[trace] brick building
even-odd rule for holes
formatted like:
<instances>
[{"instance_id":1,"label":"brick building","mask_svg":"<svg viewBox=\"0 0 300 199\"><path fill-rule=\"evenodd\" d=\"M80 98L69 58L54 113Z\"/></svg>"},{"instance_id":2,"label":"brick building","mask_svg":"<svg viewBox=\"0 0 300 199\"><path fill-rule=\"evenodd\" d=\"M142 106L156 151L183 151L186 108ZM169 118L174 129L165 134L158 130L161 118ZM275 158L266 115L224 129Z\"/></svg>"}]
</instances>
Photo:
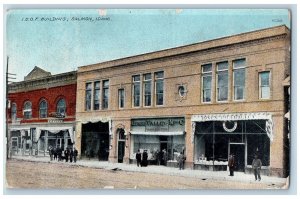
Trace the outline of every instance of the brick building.
<instances>
[{"instance_id":1,"label":"brick building","mask_svg":"<svg viewBox=\"0 0 300 199\"><path fill-rule=\"evenodd\" d=\"M285 25L269 28L216 39L193 44L86 66L79 67L77 74L76 133L76 145L82 157L88 156L114 162L134 163L136 150L147 151L150 164L155 164L158 156L161 164L168 166L177 166L176 157L182 152L186 157L185 167L194 169L213 170L227 170L227 162L229 154L233 153L236 158L236 171L249 172L254 154L258 154L263 164L262 171L267 175L286 176L288 162L287 133L284 115L287 111L285 104L283 82L290 72L290 31Z\"/></svg>"},{"instance_id":2,"label":"brick building","mask_svg":"<svg viewBox=\"0 0 300 199\"><path fill-rule=\"evenodd\" d=\"M24 81L13 83L8 85L8 97L10 104L8 111L8 131L10 150L11 155L18 153L35 155L42 154L46 155L48 153L49 147L61 147L62 149L73 146L74 142L76 103L76 72L71 72L54 75L36 66L24 79Z\"/></svg>"}]
</instances>

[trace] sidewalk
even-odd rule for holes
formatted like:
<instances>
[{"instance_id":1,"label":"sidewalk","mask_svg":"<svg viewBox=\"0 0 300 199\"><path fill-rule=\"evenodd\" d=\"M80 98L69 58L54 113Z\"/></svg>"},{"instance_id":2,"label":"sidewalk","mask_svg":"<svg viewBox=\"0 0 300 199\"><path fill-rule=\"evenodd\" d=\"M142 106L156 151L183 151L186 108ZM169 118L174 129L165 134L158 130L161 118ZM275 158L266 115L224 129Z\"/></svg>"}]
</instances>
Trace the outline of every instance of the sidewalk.
<instances>
[{"instance_id":1,"label":"sidewalk","mask_svg":"<svg viewBox=\"0 0 300 199\"><path fill-rule=\"evenodd\" d=\"M197 178L203 180L215 180L234 181L238 182L261 183L265 183L270 185L274 189L275 184L277 188L282 188L277 186L280 184L285 184L288 180L287 178L283 178L266 176L262 176L261 182L255 181L253 174L247 174L240 172L235 172L233 177L229 176L229 171L214 171L192 170L191 169L179 170L178 168L174 168L162 166L150 165L147 167L138 167L134 164L116 163L111 163L106 161L88 160L79 160L75 163L66 162L50 161L50 159L47 155L46 157L42 156L13 156L12 159L23 160L37 162L46 162L54 164L62 164L75 165L93 168L99 168L109 170L120 170L134 172L143 172L148 173L169 175L191 177Z\"/></svg>"}]
</instances>

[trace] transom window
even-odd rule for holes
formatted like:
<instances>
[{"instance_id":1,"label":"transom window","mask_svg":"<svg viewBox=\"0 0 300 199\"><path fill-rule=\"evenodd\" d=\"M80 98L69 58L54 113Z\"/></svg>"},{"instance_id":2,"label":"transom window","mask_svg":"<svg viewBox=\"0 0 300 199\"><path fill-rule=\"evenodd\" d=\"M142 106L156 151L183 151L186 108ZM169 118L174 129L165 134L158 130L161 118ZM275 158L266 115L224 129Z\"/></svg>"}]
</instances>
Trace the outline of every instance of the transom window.
<instances>
[{"instance_id":1,"label":"transom window","mask_svg":"<svg viewBox=\"0 0 300 199\"><path fill-rule=\"evenodd\" d=\"M228 99L228 61L224 62L217 63L217 97L217 101L227 101Z\"/></svg>"},{"instance_id":2,"label":"transom window","mask_svg":"<svg viewBox=\"0 0 300 199\"><path fill-rule=\"evenodd\" d=\"M32 103L29 101L28 101L24 103L24 110L23 108L24 119L31 119L32 117Z\"/></svg>"},{"instance_id":3,"label":"transom window","mask_svg":"<svg viewBox=\"0 0 300 199\"><path fill-rule=\"evenodd\" d=\"M245 99L245 68L246 62L245 64L245 59L241 59L233 61L233 74L234 82L233 80L234 92L234 100L241 100Z\"/></svg>"},{"instance_id":4,"label":"transom window","mask_svg":"<svg viewBox=\"0 0 300 199\"><path fill-rule=\"evenodd\" d=\"M47 118L48 110L48 106L46 100L42 100L40 103L39 108L39 114L40 118Z\"/></svg>"},{"instance_id":5,"label":"transom window","mask_svg":"<svg viewBox=\"0 0 300 199\"><path fill-rule=\"evenodd\" d=\"M57 113L59 113L64 116L66 116L66 103L64 99L60 99L57 104Z\"/></svg>"},{"instance_id":6,"label":"transom window","mask_svg":"<svg viewBox=\"0 0 300 199\"><path fill-rule=\"evenodd\" d=\"M202 66L202 102L211 102L211 97L212 75L212 64L207 64Z\"/></svg>"}]
</instances>

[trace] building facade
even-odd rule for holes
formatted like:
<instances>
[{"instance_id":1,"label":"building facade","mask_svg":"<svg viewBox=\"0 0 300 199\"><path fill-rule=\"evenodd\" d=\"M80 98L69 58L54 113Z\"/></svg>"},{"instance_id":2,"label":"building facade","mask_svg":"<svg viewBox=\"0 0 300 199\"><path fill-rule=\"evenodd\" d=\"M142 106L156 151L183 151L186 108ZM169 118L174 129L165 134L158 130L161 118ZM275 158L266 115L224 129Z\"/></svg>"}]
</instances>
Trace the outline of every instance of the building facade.
<instances>
[{"instance_id":1,"label":"building facade","mask_svg":"<svg viewBox=\"0 0 300 199\"><path fill-rule=\"evenodd\" d=\"M288 150L285 146L287 139L286 126L284 120L285 111L283 80L290 74L290 30L284 26L279 26L174 48L86 66L79 67L77 74L76 131L75 143L81 157L98 158L105 161L131 163L135 163L135 152L147 150L149 164L162 164L168 166L177 166L177 156L182 152L186 156L185 167L193 169L214 170L226 170L228 157L232 153L236 158L236 171L249 172L254 154L258 154L262 160L263 166L262 170L266 175L286 176Z\"/></svg>"},{"instance_id":2,"label":"building facade","mask_svg":"<svg viewBox=\"0 0 300 199\"><path fill-rule=\"evenodd\" d=\"M76 71L54 75L36 66L24 79L24 81L13 83L8 85L8 95L9 105L7 114L8 122L9 155L17 154L21 155L45 155L49 153L49 147L66 149L68 147L73 147L75 141L74 138L75 129L76 87Z\"/></svg>"}]
</instances>

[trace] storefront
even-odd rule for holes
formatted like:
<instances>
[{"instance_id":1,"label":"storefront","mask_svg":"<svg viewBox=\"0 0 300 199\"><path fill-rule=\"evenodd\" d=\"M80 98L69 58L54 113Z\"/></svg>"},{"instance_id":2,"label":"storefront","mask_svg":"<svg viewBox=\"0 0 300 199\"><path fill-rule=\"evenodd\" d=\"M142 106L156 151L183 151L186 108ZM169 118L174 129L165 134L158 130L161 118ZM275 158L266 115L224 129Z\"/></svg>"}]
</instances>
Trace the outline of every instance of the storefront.
<instances>
[{"instance_id":1,"label":"storefront","mask_svg":"<svg viewBox=\"0 0 300 199\"><path fill-rule=\"evenodd\" d=\"M218 171L219 170L227 170L227 166L229 154L234 154L236 162L236 171L246 172L247 170L251 168L251 164L255 154L257 154L262 161L262 169L268 172L268 168L270 165L270 147L273 137L273 126L271 113L238 113L236 114L218 114L196 115L192 117L193 137L195 149L194 164L195 169L210 170Z\"/></svg>"},{"instance_id":2,"label":"storefront","mask_svg":"<svg viewBox=\"0 0 300 199\"><path fill-rule=\"evenodd\" d=\"M177 162L177 157L181 152L185 153L185 119L182 117L175 117L173 118L154 118L132 119L131 122L131 129L130 133L131 137L131 144L130 159L130 163L135 162L135 154L139 149L141 153L145 150L147 150L149 163L152 164L159 164L169 166L175 166Z\"/></svg>"}]
</instances>

